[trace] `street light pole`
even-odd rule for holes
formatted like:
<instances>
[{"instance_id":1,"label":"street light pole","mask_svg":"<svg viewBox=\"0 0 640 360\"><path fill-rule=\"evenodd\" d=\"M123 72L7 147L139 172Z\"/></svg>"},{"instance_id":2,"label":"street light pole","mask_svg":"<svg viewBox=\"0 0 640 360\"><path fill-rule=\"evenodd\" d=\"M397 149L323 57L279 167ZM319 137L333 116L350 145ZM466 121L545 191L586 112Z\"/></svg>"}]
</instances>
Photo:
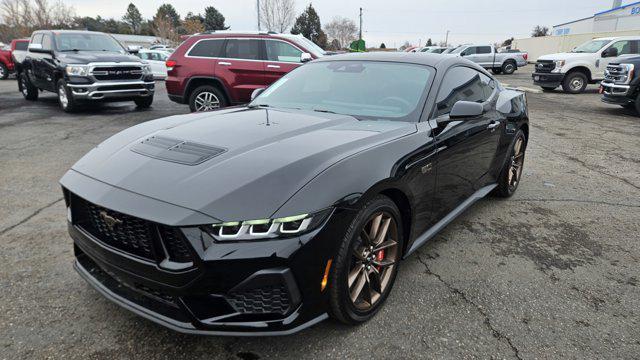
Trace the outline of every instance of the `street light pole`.
<instances>
[{"instance_id":1,"label":"street light pole","mask_svg":"<svg viewBox=\"0 0 640 360\"><path fill-rule=\"evenodd\" d=\"M359 18L360 22L359 35L359 40L362 40L362 10L363 10L360 6L359 12L360 10Z\"/></svg>"},{"instance_id":2,"label":"street light pole","mask_svg":"<svg viewBox=\"0 0 640 360\"><path fill-rule=\"evenodd\" d=\"M260 18L260 0L256 0L257 14L257 23L258 31L262 30L261 29Z\"/></svg>"},{"instance_id":3,"label":"street light pole","mask_svg":"<svg viewBox=\"0 0 640 360\"><path fill-rule=\"evenodd\" d=\"M449 46L448 45L448 40L449 32L451 31L447 30L446 33L445 43L445 47Z\"/></svg>"}]
</instances>

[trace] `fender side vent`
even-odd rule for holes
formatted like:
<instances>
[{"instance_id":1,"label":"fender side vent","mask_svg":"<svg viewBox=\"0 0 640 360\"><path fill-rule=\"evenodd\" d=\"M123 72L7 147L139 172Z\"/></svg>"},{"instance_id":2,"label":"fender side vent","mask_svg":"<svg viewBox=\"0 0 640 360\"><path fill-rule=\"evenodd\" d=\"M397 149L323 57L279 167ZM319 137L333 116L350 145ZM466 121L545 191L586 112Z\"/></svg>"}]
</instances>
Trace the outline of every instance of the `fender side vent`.
<instances>
[{"instance_id":1,"label":"fender side vent","mask_svg":"<svg viewBox=\"0 0 640 360\"><path fill-rule=\"evenodd\" d=\"M130 150L142 155L161 160L194 166L200 164L208 160L225 152L227 149L205 145L187 141L158 136L152 136L137 143Z\"/></svg>"}]
</instances>

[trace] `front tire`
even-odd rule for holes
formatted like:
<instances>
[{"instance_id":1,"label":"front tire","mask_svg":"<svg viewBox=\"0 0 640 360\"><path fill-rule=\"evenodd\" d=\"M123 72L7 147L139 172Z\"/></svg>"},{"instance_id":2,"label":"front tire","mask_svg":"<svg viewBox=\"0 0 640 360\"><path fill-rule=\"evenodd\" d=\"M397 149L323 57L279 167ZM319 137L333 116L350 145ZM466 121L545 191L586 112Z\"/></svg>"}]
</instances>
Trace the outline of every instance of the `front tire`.
<instances>
[{"instance_id":1,"label":"front tire","mask_svg":"<svg viewBox=\"0 0 640 360\"><path fill-rule=\"evenodd\" d=\"M191 112L198 112L215 110L227 106L227 103L223 93L217 88L211 85L203 85L195 89L191 94L189 98L189 105Z\"/></svg>"},{"instance_id":2,"label":"front tire","mask_svg":"<svg viewBox=\"0 0 640 360\"><path fill-rule=\"evenodd\" d=\"M524 163L527 140L522 130L518 130L514 138L513 144L511 145L509 157L506 162L498 178L498 186L494 189L493 194L499 197L507 198L512 196L517 189L520 182Z\"/></svg>"},{"instance_id":3,"label":"front tire","mask_svg":"<svg viewBox=\"0 0 640 360\"><path fill-rule=\"evenodd\" d=\"M6 66L2 63L0 63L0 80L3 80L8 78L9 74L9 72Z\"/></svg>"},{"instance_id":4,"label":"front tire","mask_svg":"<svg viewBox=\"0 0 640 360\"><path fill-rule=\"evenodd\" d=\"M149 96L145 97L134 99L135 105L136 103L137 108L143 109L147 109L148 108L152 105L153 101L153 96Z\"/></svg>"},{"instance_id":5,"label":"front tire","mask_svg":"<svg viewBox=\"0 0 640 360\"><path fill-rule=\"evenodd\" d=\"M400 212L394 202L386 196L378 195L366 203L360 210L350 225L343 239L330 274L330 312L332 317L346 324L355 325L365 322L373 317L379 310L388 296L394 284L398 268L398 263L401 258L404 242Z\"/></svg>"},{"instance_id":6,"label":"front tire","mask_svg":"<svg viewBox=\"0 0 640 360\"><path fill-rule=\"evenodd\" d=\"M578 94L584 92L588 84L588 80L587 76L583 73L579 71L573 71L566 75L562 83L562 87L565 92L573 94Z\"/></svg>"},{"instance_id":7,"label":"front tire","mask_svg":"<svg viewBox=\"0 0 640 360\"><path fill-rule=\"evenodd\" d=\"M77 101L74 98L72 93L66 85L64 80L60 79L57 83L58 102L61 109L67 113L71 113L76 111L78 107Z\"/></svg>"},{"instance_id":8,"label":"front tire","mask_svg":"<svg viewBox=\"0 0 640 360\"><path fill-rule=\"evenodd\" d=\"M20 84L19 82L19 87L22 94L25 99L31 101L36 101L39 95L38 90L30 81L27 76L26 73L22 73L19 78Z\"/></svg>"}]
</instances>

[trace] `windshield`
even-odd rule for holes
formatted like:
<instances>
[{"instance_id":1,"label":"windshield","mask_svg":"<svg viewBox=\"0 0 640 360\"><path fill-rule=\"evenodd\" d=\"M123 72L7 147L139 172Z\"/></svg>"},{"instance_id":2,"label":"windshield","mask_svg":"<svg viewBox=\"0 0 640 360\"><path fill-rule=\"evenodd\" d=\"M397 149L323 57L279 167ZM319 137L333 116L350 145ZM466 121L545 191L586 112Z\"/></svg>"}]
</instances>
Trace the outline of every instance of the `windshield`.
<instances>
[{"instance_id":1,"label":"windshield","mask_svg":"<svg viewBox=\"0 0 640 360\"><path fill-rule=\"evenodd\" d=\"M75 33L66 33L64 34L56 34L55 38L58 50L61 51L99 51L120 52L124 52L124 48L114 39L110 36L103 34Z\"/></svg>"},{"instance_id":2,"label":"windshield","mask_svg":"<svg viewBox=\"0 0 640 360\"><path fill-rule=\"evenodd\" d=\"M288 36L282 35L284 37L294 41L298 43L312 53L317 57L321 57L326 55L326 51L310 40L303 36L292 35Z\"/></svg>"},{"instance_id":3,"label":"windshield","mask_svg":"<svg viewBox=\"0 0 640 360\"><path fill-rule=\"evenodd\" d=\"M327 62L309 63L286 75L272 85L253 101L249 106L256 107L292 108L297 109L350 115L360 119L371 119L417 121L421 109L418 105L431 79L433 70L427 66L399 63L364 61L335 61Z\"/></svg>"},{"instance_id":4,"label":"windshield","mask_svg":"<svg viewBox=\"0 0 640 360\"><path fill-rule=\"evenodd\" d=\"M462 52L465 49L467 48L464 46L460 46L458 47L457 47L450 52L448 53L455 54Z\"/></svg>"},{"instance_id":5,"label":"windshield","mask_svg":"<svg viewBox=\"0 0 640 360\"><path fill-rule=\"evenodd\" d=\"M601 49L612 40L593 40L579 46L575 48L572 52L577 53L595 53Z\"/></svg>"}]
</instances>

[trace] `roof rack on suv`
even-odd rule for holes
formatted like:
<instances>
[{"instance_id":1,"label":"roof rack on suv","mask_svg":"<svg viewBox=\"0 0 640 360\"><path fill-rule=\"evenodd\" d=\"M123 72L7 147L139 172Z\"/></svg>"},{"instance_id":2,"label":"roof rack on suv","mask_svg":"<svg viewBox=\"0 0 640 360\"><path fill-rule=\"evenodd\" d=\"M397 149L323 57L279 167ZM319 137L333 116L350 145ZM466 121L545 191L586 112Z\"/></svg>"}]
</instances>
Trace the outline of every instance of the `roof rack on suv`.
<instances>
[{"instance_id":1,"label":"roof rack on suv","mask_svg":"<svg viewBox=\"0 0 640 360\"><path fill-rule=\"evenodd\" d=\"M195 35L212 34L238 34L259 35L268 35L279 34L279 33L272 31L246 31L224 30L209 30L197 34Z\"/></svg>"}]
</instances>

